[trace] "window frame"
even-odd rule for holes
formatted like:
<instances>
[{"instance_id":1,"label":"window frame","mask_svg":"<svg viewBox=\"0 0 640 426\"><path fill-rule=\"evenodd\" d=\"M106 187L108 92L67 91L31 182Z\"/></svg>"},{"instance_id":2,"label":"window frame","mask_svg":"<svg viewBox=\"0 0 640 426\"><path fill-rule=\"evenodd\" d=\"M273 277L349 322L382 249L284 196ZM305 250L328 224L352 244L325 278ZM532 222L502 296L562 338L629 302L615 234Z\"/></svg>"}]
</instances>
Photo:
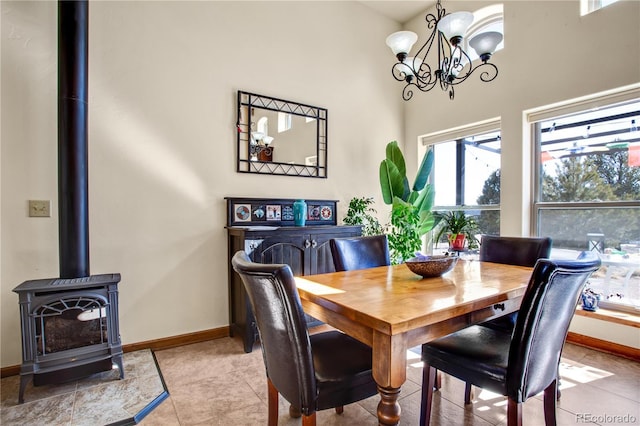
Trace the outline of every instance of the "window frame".
<instances>
[{"instance_id":1,"label":"window frame","mask_svg":"<svg viewBox=\"0 0 640 426\"><path fill-rule=\"evenodd\" d=\"M622 88L617 92L606 92L588 97L553 105L528 112L525 112L525 119L529 128L532 142L532 188L531 231L534 235L538 235L539 226L538 219L540 211L546 209L569 208L589 208L600 207L605 208L628 207L640 207L640 201L610 201L588 202L557 202L541 201L541 188L539 184L541 177L540 159L542 154L541 147L537 140L538 128L540 122L549 120L559 116L564 116L588 110L606 107L640 98L640 83Z\"/></svg>"},{"instance_id":2,"label":"window frame","mask_svg":"<svg viewBox=\"0 0 640 426\"><path fill-rule=\"evenodd\" d=\"M433 145L450 142L454 142L477 135L482 135L487 133L496 132L502 133L501 122L501 117L494 117L489 119L457 127L423 135L418 138L418 150L419 158L423 157L427 150L432 149ZM464 211L465 213L469 211L497 211L501 214L501 203L488 205L471 204L451 205L433 205L433 211ZM459 182L461 172L458 168L458 157L456 160L456 175ZM500 161L500 171L502 168L502 146L501 144ZM430 180L433 176L434 170L432 170ZM455 197L458 198L458 193Z\"/></svg>"},{"instance_id":3,"label":"window frame","mask_svg":"<svg viewBox=\"0 0 640 426\"><path fill-rule=\"evenodd\" d=\"M524 115L525 124L529 129L532 146L532 170L531 193L532 193L530 230L532 235L540 236L540 216L546 211L561 210L565 211L591 209L640 208L640 200L588 201L565 202L547 201L541 201L542 195L541 177L542 173L542 145L539 138L541 122L596 109L609 107L640 99L640 83L597 94L552 105L534 110L526 111ZM625 304L600 300L600 306L611 310L631 312L636 314L640 311L640 307L635 307Z\"/></svg>"}]
</instances>

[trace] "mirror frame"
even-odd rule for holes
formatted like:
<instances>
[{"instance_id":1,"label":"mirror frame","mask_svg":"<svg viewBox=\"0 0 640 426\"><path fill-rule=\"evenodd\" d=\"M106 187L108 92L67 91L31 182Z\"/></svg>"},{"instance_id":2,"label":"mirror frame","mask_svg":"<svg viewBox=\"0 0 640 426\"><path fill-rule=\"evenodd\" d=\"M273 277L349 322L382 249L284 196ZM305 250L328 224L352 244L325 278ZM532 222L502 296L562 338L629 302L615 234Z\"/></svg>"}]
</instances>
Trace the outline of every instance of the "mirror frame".
<instances>
[{"instance_id":1,"label":"mirror frame","mask_svg":"<svg viewBox=\"0 0 640 426\"><path fill-rule=\"evenodd\" d=\"M297 176L317 178L327 178L327 109L243 91L237 91L237 173L249 173ZM289 113L293 115L316 119L315 164L282 163L274 161L251 160L251 131L256 132L257 123L253 121L253 108L258 108L272 111ZM243 113L244 107L247 113Z\"/></svg>"}]
</instances>

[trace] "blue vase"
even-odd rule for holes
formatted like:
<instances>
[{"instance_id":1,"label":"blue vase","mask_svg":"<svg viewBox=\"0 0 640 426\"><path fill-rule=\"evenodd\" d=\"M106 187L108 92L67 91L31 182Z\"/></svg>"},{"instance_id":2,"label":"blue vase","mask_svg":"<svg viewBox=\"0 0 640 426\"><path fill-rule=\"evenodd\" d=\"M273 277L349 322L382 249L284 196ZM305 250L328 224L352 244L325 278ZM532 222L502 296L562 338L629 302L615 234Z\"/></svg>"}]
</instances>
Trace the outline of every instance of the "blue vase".
<instances>
[{"instance_id":1,"label":"blue vase","mask_svg":"<svg viewBox=\"0 0 640 426\"><path fill-rule=\"evenodd\" d=\"M294 221L295 226L304 226L306 221L307 207L306 202L301 199L294 201L293 205Z\"/></svg>"},{"instance_id":2,"label":"blue vase","mask_svg":"<svg viewBox=\"0 0 640 426\"><path fill-rule=\"evenodd\" d=\"M582 309L588 311L594 312L597 311L599 302L601 297L600 294L595 293L586 291L581 294L582 302Z\"/></svg>"}]
</instances>

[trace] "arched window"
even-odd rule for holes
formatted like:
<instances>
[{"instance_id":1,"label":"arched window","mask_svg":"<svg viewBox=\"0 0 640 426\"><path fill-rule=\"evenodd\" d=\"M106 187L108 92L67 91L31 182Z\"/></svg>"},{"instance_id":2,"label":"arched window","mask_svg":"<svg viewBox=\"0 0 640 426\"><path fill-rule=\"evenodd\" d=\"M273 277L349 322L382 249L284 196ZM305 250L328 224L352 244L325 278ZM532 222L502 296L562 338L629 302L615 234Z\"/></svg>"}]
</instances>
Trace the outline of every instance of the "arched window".
<instances>
[{"instance_id":1,"label":"arched window","mask_svg":"<svg viewBox=\"0 0 640 426\"><path fill-rule=\"evenodd\" d=\"M496 51L498 51L504 48L504 31L503 4L495 4L480 9L474 12L474 20L467 32L465 39L465 50L473 61L479 58L475 51L468 45L468 41L478 34L489 31L495 31L503 34L503 41L497 46Z\"/></svg>"},{"instance_id":2,"label":"arched window","mask_svg":"<svg viewBox=\"0 0 640 426\"><path fill-rule=\"evenodd\" d=\"M262 117L258 120L257 125L257 131L261 133L265 136L269 136L268 119L267 117Z\"/></svg>"}]
</instances>

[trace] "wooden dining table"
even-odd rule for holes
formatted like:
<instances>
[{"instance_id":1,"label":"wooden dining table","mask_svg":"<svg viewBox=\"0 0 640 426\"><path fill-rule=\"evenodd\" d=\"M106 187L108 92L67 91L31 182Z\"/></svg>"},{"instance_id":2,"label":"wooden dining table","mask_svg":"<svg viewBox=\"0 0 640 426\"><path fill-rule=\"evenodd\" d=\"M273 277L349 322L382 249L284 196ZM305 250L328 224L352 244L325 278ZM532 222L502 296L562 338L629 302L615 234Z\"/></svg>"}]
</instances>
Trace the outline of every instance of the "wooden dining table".
<instances>
[{"instance_id":1,"label":"wooden dining table","mask_svg":"<svg viewBox=\"0 0 640 426\"><path fill-rule=\"evenodd\" d=\"M498 317L518 310L533 268L470 260L459 259L455 267L440 277L424 278L411 272L404 264L341 272L295 277L304 312L372 347L373 355L373 374L381 398L377 408L379 425L397 425L400 420L401 411L398 399L402 385L406 381L407 361L407 350L479 322Z\"/></svg>"}]
</instances>

